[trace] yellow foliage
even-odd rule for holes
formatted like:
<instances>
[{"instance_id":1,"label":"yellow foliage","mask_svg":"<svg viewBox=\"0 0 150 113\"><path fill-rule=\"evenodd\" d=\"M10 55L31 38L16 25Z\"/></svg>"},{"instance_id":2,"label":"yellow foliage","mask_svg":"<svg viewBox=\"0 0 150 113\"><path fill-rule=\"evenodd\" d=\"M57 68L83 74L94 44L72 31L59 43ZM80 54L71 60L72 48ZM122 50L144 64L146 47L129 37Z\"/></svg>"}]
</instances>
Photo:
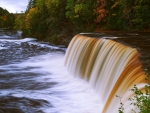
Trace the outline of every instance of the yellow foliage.
<instances>
[{"instance_id":1,"label":"yellow foliage","mask_svg":"<svg viewBox=\"0 0 150 113\"><path fill-rule=\"evenodd\" d=\"M77 13L82 10L82 4L77 4L76 6L75 4L74 11L76 13Z\"/></svg>"},{"instance_id":2,"label":"yellow foliage","mask_svg":"<svg viewBox=\"0 0 150 113\"><path fill-rule=\"evenodd\" d=\"M116 7L119 3L120 2L115 2L115 4L110 8L112 9Z\"/></svg>"},{"instance_id":3,"label":"yellow foliage","mask_svg":"<svg viewBox=\"0 0 150 113\"><path fill-rule=\"evenodd\" d=\"M60 3L60 0L45 0L45 4L48 9L50 10L54 7L58 7Z\"/></svg>"},{"instance_id":4,"label":"yellow foliage","mask_svg":"<svg viewBox=\"0 0 150 113\"><path fill-rule=\"evenodd\" d=\"M34 23L34 21L33 20L39 19L35 17L37 16L36 15L38 14L38 8L36 7L32 8L31 8L26 16L26 21L25 19L26 23L26 28L30 28L32 23ZM33 19L33 18L34 18L35 19Z\"/></svg>"},{"instance_id":5,"label":"yellow foliage","mask_svg":"<svg viewBox=\"0 0 150 113\"><path fill-rule=\"evenodd\" d=\"M112 14L112 16L116 16L118 14Z\"/></svg>"}]
</instances>

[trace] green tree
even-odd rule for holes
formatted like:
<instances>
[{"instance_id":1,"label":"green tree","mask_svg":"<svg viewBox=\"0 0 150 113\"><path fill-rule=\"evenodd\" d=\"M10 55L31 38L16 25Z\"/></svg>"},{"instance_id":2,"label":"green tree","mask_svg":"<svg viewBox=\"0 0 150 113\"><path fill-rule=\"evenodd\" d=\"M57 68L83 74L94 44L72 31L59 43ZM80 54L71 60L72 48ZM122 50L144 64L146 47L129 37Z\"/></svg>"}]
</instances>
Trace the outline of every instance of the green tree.
<instances>
[{"instance_id":1,"label":"green tree","mask_svg":"<svg viewBox=\"0 0 150 113\"><path fill-rule=\"evenodd\" d=\"M130 105L133 106L133 109L131 109L132 113L137 113L137 109L138 111L138 113L150 113L150 73L148 69L145 69L145 75L146 75L145 79L147 82L147 83L143 89L139 89L136 84L135 86L134 84L134 86L131 90L132 93L133 91L134 96L130 98L129 99L130 103L131 101ZM119 97L120 101L120 106L118 110L119 113L124 113L124 111L126 108L125 109L123 105L124 105L121 101L121 97L118 96L116 97ZM150 65L149 63L148 61L148 65Z\"/></svg>"},{"instance_id":2,"label":"green tree","mask_svg":"<svg viewBox=\"0 0 150 113\"><path fill-rule=\"evenodd\" d=\"M136 29L140 30L145 29L150 29L150 13L150 9L149 4L150 6L150 1L148 0L108 0L106 5L106 9L108 12L106 18L106 28L108 29L123 30Z\"/></svg>"},{"instance_id":3,"label":"green tree","mask_svg":"<svg viewBox=\"0 0 150 113\"><path fill-rule=\"evenodd\" d=\"M28 2L27 11L32 8L35 7L36 1L38 0L29 0Z\"/></svg>"},{"instance_id":4,"label":"green tree","mask_svg":"<svg viewBox=\"0 0 150 113\"><path fill-rule=\"evenodd\" d=\"M15 18L13 14L9 13L7 10L0 7L0 27L13 27L14 25Z\"/></svg>"},{"instance_id":5,"label":"green tree","mask_svg":"<svg viewBox=\"0 0 150 113\"><path fill-rule=\"evenodd\" d=\"M107 5L108 13L106 19L107 19L106 28L110 29L117 30L123 29L124 26L123 25L124 20L123 15L123 9L125 5L125 4L124 0L108 0L110 1Z\"/></svg>"},{"instance_id":6,"label":"green tree","mask_svg":"<svg viewBox=\"0 0 150 113\"><path fill-rule=\"evenodd\" d=\"M36 0L36 4L35 5L38 9L38 20L39 22L37 28L38 37L40 38L45 36L47 32L48 26L47 28L46 20L48 17L48 12L47 8L45 4L45 0Z\"/></svg>"},{"instance_id":7,"label":"green tree","mask_svg":"<svg viewBox=\"0 0 150 113\"><path fill-rule=\"evenodd\" d=\"M18 16L15 20L15 26L14 27L15 29L24 31L26 27L26 25L25 21L26 15L24 14L22 14Z\"/></svg>"},{"instance_id":8,"label":"green tree","mask_svg":"<svg viewBox=\"0 0 150 113\"><path fill-rule=\"evenodd\" d=\"M134 29L150 29L150 14L149 16L150 12L150 6L149 8L150 4L150 1L148 0L135 0L134 2L132 16L132 20L131 21L134 27Z\"/></svg>"},{"instance_id":9,"label":"green tree","mask_svg":"<svg viewBox=\"0 0 150 113\"><path fill-rule=\"evenodd\" d=\"M66 4L66 0L45 0L45 3L48 10L48 18L46 19L48 27L49 27L50 34L58 34L62 31L66 30L67 26L66 28L67 24L67 20L65 15L66 9L65 10Z\"/></svg>"},{"instance_id":10,"label":"green tree","mask_svg":"<svg viewBox=\"0 0 150 113\"><path fill-rule=\"evenodd\" d=\"M88 31L92 29L94 24L93 25L94 21L94 15L93 11L94 9L95 1L91 0L67 0L67 4L66 8L67 12L66 13L66 17L70 19L72 23L75 27L76 30L81 32L82 31Z\"/></svg>"}]
</instances>

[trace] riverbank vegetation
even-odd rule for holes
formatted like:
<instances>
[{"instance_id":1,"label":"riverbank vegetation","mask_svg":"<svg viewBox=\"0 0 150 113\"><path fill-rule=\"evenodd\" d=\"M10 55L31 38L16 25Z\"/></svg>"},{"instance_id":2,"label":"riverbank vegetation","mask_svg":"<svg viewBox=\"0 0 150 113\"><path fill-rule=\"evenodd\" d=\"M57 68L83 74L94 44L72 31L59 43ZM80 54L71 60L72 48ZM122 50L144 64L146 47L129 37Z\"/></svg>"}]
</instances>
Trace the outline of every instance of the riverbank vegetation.
<instances>
[{"instance_id":1,"label":"riverbank vegetation","mask_svg":"<svg viewBox=\"0 0 150 113\"><path fill-rule=\"evenodd\" d=\"M8 11L0 7L0 28L4 28L13 27L14 25L15 18L13 14L8 12Z\"/></svg>"},{"instance_id":2,"label":"riverbank vegetation","mask_svg":"<svg viewBox=\"0 0 150 113\"><path fill-rule=\"evenodd\" d=\"M9 13L7 10L0 8L0 27L10 27L14 26L14 28L18 30L22 30L24 36L34 37L39 40L52 42L50 43L55 44L59 44L68 45L68 39L77 33L82 32L90 32L104 30L114 30L137 31L150 31L150 0L29 0L26 12L25 13L18 15L14 21L14 15ZM133 93L135 93L135 98L130 99L131 103L138 107L142 110L149 109L150 102L149 99L149 86L145 86L145 90L146 94L144 94L135 86L132 90ZM123 111L121 104L120 113ZM149 113L147 112L141 112L144 113ZM147 75L150 75L148 72Z\"/></svg>"},{"instance_id":3,"label":"riverbank vegetation","mask_svg":"<svg viewBox=\"0 0 150 113\"><path fill-rule=\"evenodd\" d=\"M148 0L29 0L28 6L26 12L18 17L16 20L15 24L15 28L23 31L24 35L29 36L35 37L41 40L46 40L51 42L55 44L60 43L70 36L72 37L75 34L81 32L90 32L104 30L141 30L141 31L150 29L150 9L149 4L150 6L150 1Z\"/></svg>"},{"instance_id":4,"label":"riverbank vegetation","mask_svg":"<svg viewBox=\"0 0 150 113\"><path fill-rule=\"evenodd\" d=\"M134 87L130 90L134 95L134 96L128 99L130 104L130 107L134 109L131 109L131 113L150 113L150 71L147 69L143 70L145 71L145 77L146 75L145 79L147 82L147 83L143 89L139 89L136 84L135 86L134 84ZM118 109L118 113L124 113L124 111L128 108L124 108L124 104L121 99L122 97L116 95L116 98L117 96L120 100L120 107ZM150 62L149 61L147 62L150 67Z\"/></svg>"}]
</instances>

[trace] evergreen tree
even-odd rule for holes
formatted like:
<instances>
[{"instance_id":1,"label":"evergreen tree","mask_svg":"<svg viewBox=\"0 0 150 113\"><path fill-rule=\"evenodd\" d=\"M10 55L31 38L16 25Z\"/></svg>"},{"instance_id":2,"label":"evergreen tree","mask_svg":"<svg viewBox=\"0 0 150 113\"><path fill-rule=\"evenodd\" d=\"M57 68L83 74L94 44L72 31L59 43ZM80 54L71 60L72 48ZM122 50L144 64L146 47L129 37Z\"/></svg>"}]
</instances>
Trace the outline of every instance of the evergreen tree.
<instances>
[{"instance_id":1,"label":"evergreen tree","mask_svg":"<svg viewBox=\"0 0 150 113\"><path fill-rule=\"evenodd\" d=\"M13 27L14 25L15 18L13 14L10 14L7 10L0 7L0 25L1 29L3 27Z\"/></svg>"},{"instance_id":2,"label":"evergreen tree","mask_svg":"<svg viewBox=\"0 0 150 113\"><path fill-rule=\"evenodd\" d=\"M36 1L37 0L29 0L28 2L27 11L32 8L35 7Z\"/></svg>"}]
</instances>

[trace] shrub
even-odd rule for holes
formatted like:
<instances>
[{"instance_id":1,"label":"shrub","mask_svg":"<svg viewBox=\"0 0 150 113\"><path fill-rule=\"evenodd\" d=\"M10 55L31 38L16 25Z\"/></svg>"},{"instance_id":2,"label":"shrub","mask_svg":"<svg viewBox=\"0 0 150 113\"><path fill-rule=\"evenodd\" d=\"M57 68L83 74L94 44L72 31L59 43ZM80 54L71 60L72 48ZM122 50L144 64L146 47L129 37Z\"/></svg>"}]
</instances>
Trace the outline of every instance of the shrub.
<instances>
[{"instance_id":1,"label":"shrub","mask_svg":"<svg viewBox=\"0 0 150 113\"><path fill-rule=\"evenodd\" d=\"M144 91L141 91L135 84L134 87L130 90L133 92L134 96L131 98L129 98L130 103L132 104L129 104L135 107L133 108L136 108L140 111L137 113L150 113L150 73L147 68L146 70L145 68L145 73L146 77L145 80L146 80L148 84L146 86L145 84ZM124 109L126 109L122 106L124 105L121 101L121 97L119 96L115 96L118 97L120 100L120 107L118 108L118 112L120 113L124 113ZM134 113L136 113L138 112L134 109L130 110Z\"/></svg>"}]
</instances>

